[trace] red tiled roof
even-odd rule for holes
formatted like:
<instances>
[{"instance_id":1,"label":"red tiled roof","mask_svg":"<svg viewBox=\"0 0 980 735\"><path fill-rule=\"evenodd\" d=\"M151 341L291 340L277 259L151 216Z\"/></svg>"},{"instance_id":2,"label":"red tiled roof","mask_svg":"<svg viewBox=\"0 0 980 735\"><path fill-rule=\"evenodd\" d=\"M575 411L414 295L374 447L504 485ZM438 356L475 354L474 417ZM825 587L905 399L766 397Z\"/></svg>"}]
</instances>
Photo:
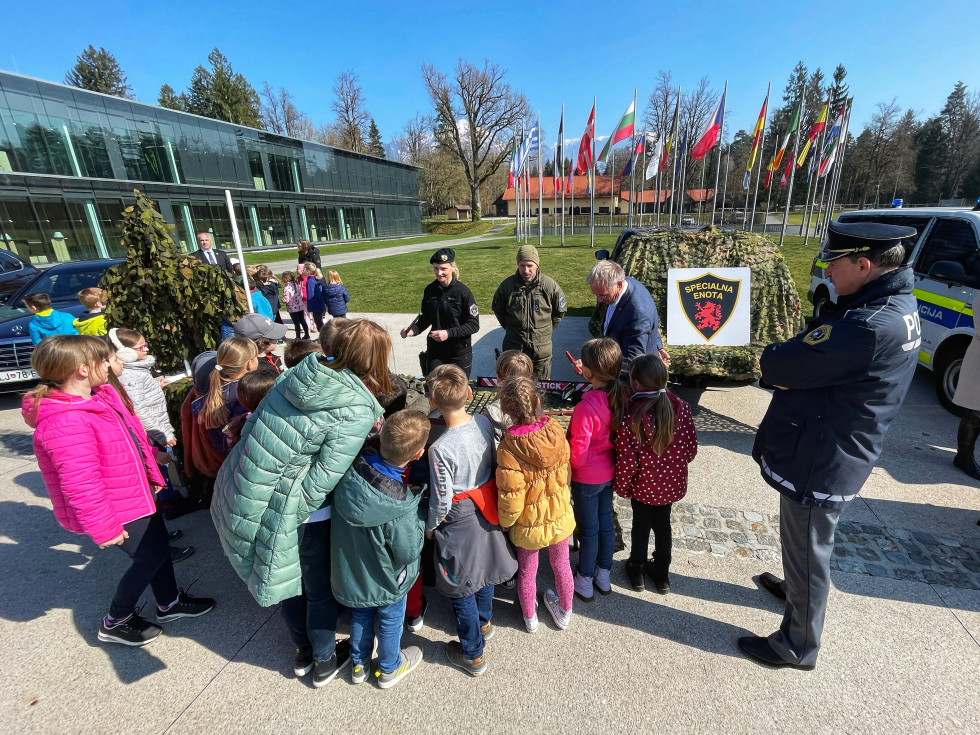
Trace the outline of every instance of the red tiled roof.
<instances>
[{"instance_id":1,"label":"red tiled roof","mask_svg":"<svg viewBox=\"0 0 980 735\"><path fill-rule=\"evenodd\" d=\"M687 190L686 193L694 202L705 201L712 199L715 193L713 189L698 189L694 190Z\"/></svg>"},{"instance_id":2,"label":"red tiled roof","mask_svg":"<svg viewBox=\"0 0 980 735\"><path fill-rule=\"evenodd\" d=\"M621 197L628 201L635 201L645 203L654 203L658 201L658 191L654 190L647 190L635 193L627 191L622 192ZM671 195L671 190L667 189L659 190L659 201L664 203Z\"/></svg>"},{"instance_id":3,"label":"red tiled roof","mask_svg":"<svg viewBox=\"0 0 980 735\"><path fill-rule=\"evenodd\" d=\"M610 177L596 177L596 197L608 197L610 190ZM576 198L586 198L587 176L573 176ZM544 199L553 199L555 190L553 177L545 176L542 183L542 195ZM537 177L532 177L530 183L531 198L536 199L538 195L538 181ZM515 201L515 189L511 187L506 189L502 197L504 201ZM614 179L612 188L614 195L620 196L620 183ZM565 196L567 200L570 196L570 189L566 189ZM568 180L566 175L563 186L568 187ZM561 196L560 190L557 196Z\"/></svg>"}]
</instances>

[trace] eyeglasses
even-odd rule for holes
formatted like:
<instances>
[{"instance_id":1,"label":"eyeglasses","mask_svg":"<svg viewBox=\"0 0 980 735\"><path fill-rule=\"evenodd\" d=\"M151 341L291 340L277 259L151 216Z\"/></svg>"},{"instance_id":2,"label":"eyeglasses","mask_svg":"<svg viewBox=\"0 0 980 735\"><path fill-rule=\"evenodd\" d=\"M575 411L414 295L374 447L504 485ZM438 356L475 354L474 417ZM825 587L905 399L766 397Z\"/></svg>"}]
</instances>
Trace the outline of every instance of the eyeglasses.
<instances>
[{"instance_id":1,"label":"eyeglasses","mask_svg":"<svg viewBox=\"0 0 980 735\"><path fill-rule=\"evenodd\" d=\"M148 349L148 344L144 343L145 344L135 346L134 349L139 352L146 352Z\"/></svg>"}]
</instances>

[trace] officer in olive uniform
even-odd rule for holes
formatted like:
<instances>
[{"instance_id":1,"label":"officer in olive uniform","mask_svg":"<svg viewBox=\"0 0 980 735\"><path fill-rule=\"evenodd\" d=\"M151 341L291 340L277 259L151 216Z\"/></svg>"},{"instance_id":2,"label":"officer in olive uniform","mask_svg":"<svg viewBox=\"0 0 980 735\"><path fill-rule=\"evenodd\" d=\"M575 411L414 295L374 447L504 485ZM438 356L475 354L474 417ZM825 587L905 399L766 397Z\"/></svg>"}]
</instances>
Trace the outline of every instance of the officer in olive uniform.
<instances>
[{"instance_id":1,"label":"officer in olive uniform","mask_svg":"<svg viewBox=\"0 0 980 735\"><path fill-rule=\"evenodd\" d=\"M839 296L837 310L810 323L804 332L789 340L767 346L761 358L762 380L775 388L752 451L765 481L780 493L780 528L784 581L766 572L759 581L764 588L787 602L781 628L767 637L740 637L738 645L748 657L766 665L813 669L817 658L830 584L830 560L834 545L834 534L842 509L856 497L881 454L884 435L902 403L915 370L921 333L911 269L904 265L908 253L903 241L917 234L914 228L874 223L830 223L826 247L827 274Z\"/></svg>"},{"instance_id":2,"label":"officer in olive uniform","mask_svg":"<svg viewBox=\"0 0 980 735\"><path fill-rule=\"evenodd\" d=\"M567 311L566 298L557 283L539 270L540 261L538 252L533 245L522 245L517 252L517 271L502 282L496 291L492 303L492 310L505 333L502 350L520 350L530 357L534 366L535 379L549 381L552 353L552 333Z\"/></svg>"},{"instance_id":3,"label":"officer in olive uniform","mask_svg":"<svg viewBox=\"0 0 980 735\"><path fill-rule=\"evenodd\" d=\"M458 365L469 377L472 365L472 348L471 335L479 331L479 311L471 290L458 280L459 272L455 264L455 252L449 248L440 248L429 258L436 279L424 289L420 313L410 325L400 332L402 338L415 336L432 327L427 337L426 352L420 354L420 363L424 376L439 365L446 363Z\"/></svg>"}]
</instances>

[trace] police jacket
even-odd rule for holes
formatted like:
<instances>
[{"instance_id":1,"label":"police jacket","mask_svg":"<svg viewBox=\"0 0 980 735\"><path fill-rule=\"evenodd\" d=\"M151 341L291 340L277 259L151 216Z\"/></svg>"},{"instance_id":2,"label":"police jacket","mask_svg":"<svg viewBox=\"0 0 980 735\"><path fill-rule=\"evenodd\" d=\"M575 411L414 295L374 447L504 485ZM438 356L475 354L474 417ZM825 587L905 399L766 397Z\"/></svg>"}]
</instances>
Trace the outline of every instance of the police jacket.
<instances>
[{"instance_id":1,"label":"police jacket","mask_svg":"<svg viewBox=\"0 0 980 735\"><path fill-rule=\"evenodd\" d=\"M492 303L492 309L499 323L506 331L502 349L520 349L526 346L532 348L536 356L545 357L552 354L552 331L564 316L567 310L566 298L557 283L550 277L539 272L530 282L525 282L518 271L503 281L495 292Z\"/></svg>"},{"instance_id":2,"label":"police jacket","mask_svg":"<svg viewBox=\"0 0 980 735\"><path fill-rule=\"evenodd\" d=\"M920 328L911 270L905 267L884 274L852 295L838 299L839 311L810 323L804 332L782 343L770 344L761 357L762 380L777 387L757 434L752 453L765 480L779 492L798 503L838 509L857 495L880 455L886 430L899 410L915 370L920 339Z\"/></svg>"},{"instance_id":3,"label":"police jacket","mask_svg":"<svg viewBox=\"0 0 980 735\"><path fill-rule=\"evenodd\" d=\"M436 280L427 285L423 293L421 311L410 327L415 334L419 334L427 329L448 331L448 339L444 342L437 342L427 337L427 350L447 354L453 354L471 349L471 335L479 331L479 309L469 288L454 278L449 286L443 286Z\"/></svg>"}]
</instances>

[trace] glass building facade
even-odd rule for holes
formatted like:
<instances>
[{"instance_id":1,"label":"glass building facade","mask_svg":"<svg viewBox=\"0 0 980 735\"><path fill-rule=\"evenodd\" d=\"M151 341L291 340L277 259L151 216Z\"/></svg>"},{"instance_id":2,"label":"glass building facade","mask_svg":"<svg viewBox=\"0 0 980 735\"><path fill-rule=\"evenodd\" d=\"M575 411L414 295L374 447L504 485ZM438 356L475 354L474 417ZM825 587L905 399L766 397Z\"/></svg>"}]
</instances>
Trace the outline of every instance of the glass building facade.
<instances>
[{"instance_id":1,"label":"glass building facade","mask_svg":"<svg viewBox=\"0 0 980 735\"><path fill-rule=\"evenodd\" d=\"M140 103L7 73L0 71L0 246L15 252L36 265L122 255L120 220L125 207L132 203L134 187L145 191L174 229L174 238L180 250L196 250L196 232L211 232L218 248L233 248L232 227L223 191L231 190L242 248L287 247L303 237L315 242L396 237L421 233L421 214L416 167Z\"/></svg>"}]
</instances>

